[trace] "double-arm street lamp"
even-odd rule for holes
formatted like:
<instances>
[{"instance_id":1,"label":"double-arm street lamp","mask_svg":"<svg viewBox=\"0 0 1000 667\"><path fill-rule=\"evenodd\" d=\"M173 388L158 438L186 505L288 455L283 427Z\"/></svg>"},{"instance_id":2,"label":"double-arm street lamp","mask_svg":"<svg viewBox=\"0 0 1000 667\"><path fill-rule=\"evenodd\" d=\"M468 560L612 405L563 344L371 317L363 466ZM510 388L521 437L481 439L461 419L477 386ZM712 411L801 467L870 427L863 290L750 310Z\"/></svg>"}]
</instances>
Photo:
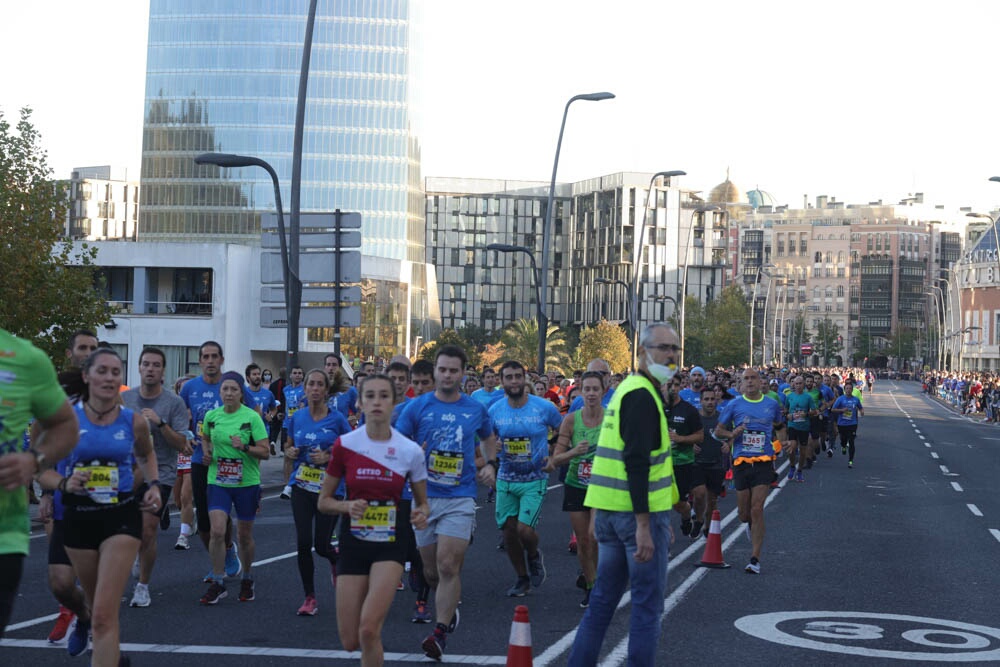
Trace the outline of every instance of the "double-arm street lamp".
<instances>
[{"instance_id":1,"label":"double-arm street lamp","mask_svg":"<svg viewBox=\"0 0 1000 667\"><path fill-rule=\"evenodd\" d=\"M621 279L596 278L594 282L598 284L617 285L623 287L625 299L626 315L629 325L630 335L634 337L636 324L632 307L630 296L630 285Z\"/></svg>"},{"instance_id":2,"label":"double-arm street lamp","mask_svg":"<svg viewBox=\"0 0 1000 667\"><path fill-rule=\"evenodd\" d=\"M273 185L277 215L287 319L287 333L286 342L288 358L287 367L290 369L298 365L299 320L302 288L298 273L299 265L299 236L297 227L293 227L287 241L287 248L282 205L278 176L272 166L267 162L257 157L222 153L204 153L194 158L195 163L200 165L207 164L225 168L238 168L256 166L264 169L270 175Z\"/></svg>"},{"instance_id":3,"label":"double-arm street lamp","mask_svg":"<svg viewBox=\"0 0 1000 667\"><path fill-rule=\"evenodd\" d=\"M547 320L540 296L540 282L539 271L534 252L525 246L499 243L488 244L486 249L499 252L508 253L520 252L526 254L531 262L533 272L536 301L536 315L539 339L542 343L539 348L537 361L539 370L544 368L545 351L544 344L544 333L547 329ZM543 374L544 370L540 370L539 375Z\"/></svg>"},{"instance_id":4,"label":"double-arm street lamp","mask_svg":"<svg viewBox=\"0 0 1000 667\"><path fill-rule=\"evenodd\" d=\"M546 306L548 283L548 274L550 263L551 233L551 224L557 171L562 140L569 108L575 101L601 101L614 98L615 94L608 92L593 93L576 95L570 98L565 107L557 143L542 232L543 239L541 277L539 309L543 316ZM537 370L539 374L544 374L545 352L547 331L539 324L539 366Z\"/></svg>"}]
</instances>

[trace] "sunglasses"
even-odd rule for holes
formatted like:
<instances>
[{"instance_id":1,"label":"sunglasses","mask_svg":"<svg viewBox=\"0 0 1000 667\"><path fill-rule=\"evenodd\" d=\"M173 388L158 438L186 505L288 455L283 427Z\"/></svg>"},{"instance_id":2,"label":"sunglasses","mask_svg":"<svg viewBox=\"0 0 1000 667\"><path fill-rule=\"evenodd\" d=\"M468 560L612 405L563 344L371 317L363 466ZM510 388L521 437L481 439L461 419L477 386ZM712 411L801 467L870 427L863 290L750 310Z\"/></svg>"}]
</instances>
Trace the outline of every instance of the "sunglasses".
<instances>
[{"instance_id":1,"label":"sunglasses","mask_svg":"<svg viewBox=\"0 0 1000 667\"><path fill-rule=\"evenodd\" d=\"M646 349L663 351L667 351L678 352L683 348L675 344L658 344L656 345L649 345Z\"/></svg>"}]
</instances>

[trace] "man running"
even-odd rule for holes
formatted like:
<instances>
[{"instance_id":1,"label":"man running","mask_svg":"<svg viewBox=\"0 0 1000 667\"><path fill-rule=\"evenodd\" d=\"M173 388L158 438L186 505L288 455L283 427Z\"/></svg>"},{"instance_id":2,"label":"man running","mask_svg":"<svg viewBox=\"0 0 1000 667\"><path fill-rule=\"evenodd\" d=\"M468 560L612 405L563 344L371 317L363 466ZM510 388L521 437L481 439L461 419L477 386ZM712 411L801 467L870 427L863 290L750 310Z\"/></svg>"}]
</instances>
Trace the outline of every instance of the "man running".
<instances>
[{"instance_id":1,"label":"man running","mask_svg":"<svg viewBox=\"0 0 1000 667\"><path fill-rule=\"evenodd\" d=\"M504 391L498 388L498 376L494 369L489 367L484 367L482 376L483 382L483 386L470 394L471 397L484 405L487 409L504 397Z\"/></svg>"},{"instance_id":2,"label":"man running","mask_svg":"<svg viewBox=\"0 0 1000 667\"><path fill-rule=\"evenodd\" d=\"M523 597L532 587L540 587L547 577L543 554L539 548L536 527L547 488L548 437L550 430L558 430L562 423L562 416L552 403L525 390L525 368L519 361L508 361L500 368L501 382L507 399L496 403L488 410L501 443L500 447L495 516L498 527L503 531L506 552L518 578L506 594L510 597Z\"/></svg>"},{"instance_id":3,"label":"man running","mask_svg":"<svg viewBox=\"0 0 1000 667\"><path fill-rule=\"evenodd\" d=\"M818 413L818 406L813 395L805 392L804 378L797 376L792 379L792 390L786 397L788 412L788 448L789 468L788 481L804 482L804 475L803 471L807 466L809 455L810 420L812 416Z\"/></svg>"},{"instance_id":4,"label":"man running","mask_svg":"<svg viewBox=\"0 0 1000 667\"><path fill-rule=\"evenodd\" d=\"M475 520L476 474L476 437L480 437L480 444L486 463L478 472L479 481L492 486L499 466L494 455L496 441L491 421L484 406L460 392L460 385L467 358L460 346L444 345L437 352L434 364L435 390L407 402L395 425L400 433L421 445L427 457L428 482L427 487L430 510L426 529L415 530L427 581L435 591L436 626L432 634L424 639L421 646L427 656L439 660L444 653L447 633L454 630L458 622L458 605L461 595L461 567L470 541ZM411 375L417 376L415 366Z\"/></svg>"},{"instance_id":5,"label":"man running","mask_svg":"<svg viewBox=\"0 0 1000 667\"><path fill-rule=\"evenodd\" d=\"M690 482L694 508L694 521L690 536L694 541L703 533L707 537L712 513L717 507L717 499L722 493L724 482L726 464L730 450L729 444L716 439L713 434L719 415L717 409L718 399L713 389L705 385L702 389L700 416L704 434L701 444L694 444L694 463Z\"/></svg>"},{"instance_id":6,"label":"man running","mask_svg":"<svg viewBox=\"0 0 1000 667\"><path fill-rule=\"evenodd\" d=\"M695 446L701 445L704 436L702 422L697 408L680 398L681 380L676 374L666 385L666 394L667 404L666 413L670 439L674 476L679 498L673 509L681 516L681 533L689 537L693 531L696 538L702 526L693 526L691 506L688 500L694 476Z\"/></svg>"}]
</instances>

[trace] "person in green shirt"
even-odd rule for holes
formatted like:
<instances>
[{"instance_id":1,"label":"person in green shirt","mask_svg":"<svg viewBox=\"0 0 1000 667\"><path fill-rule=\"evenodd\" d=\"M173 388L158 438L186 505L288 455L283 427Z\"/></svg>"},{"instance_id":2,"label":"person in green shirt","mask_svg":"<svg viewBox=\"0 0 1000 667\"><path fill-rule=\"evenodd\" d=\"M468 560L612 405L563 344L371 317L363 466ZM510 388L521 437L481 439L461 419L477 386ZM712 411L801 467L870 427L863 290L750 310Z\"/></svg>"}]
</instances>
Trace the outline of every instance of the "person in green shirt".
<instances>
[{"instance_id":1,"label":"person in green shirt","mask_svg":"<svg viewBox=\"0 0 1000 667\"><path fill-rule=\"evenodd\" d=\"M203 433L204 461L209 464L208 477L208 508L211 527L209 545L214 579L200 603L212 606L228 595L224 586L225 558L225 531L230 512L235 505L238 522L238 537L244 565L239 597L240 601L252 601L255 597L251 568L254 558L253 524L260 501L260 472L259 461L268 459L270 455L268 432L259 413L242 403L244 383L241 374L231 371L221 375L220 394L223 405L208 412L203 421Z\"/></svg>"}]
</instances>

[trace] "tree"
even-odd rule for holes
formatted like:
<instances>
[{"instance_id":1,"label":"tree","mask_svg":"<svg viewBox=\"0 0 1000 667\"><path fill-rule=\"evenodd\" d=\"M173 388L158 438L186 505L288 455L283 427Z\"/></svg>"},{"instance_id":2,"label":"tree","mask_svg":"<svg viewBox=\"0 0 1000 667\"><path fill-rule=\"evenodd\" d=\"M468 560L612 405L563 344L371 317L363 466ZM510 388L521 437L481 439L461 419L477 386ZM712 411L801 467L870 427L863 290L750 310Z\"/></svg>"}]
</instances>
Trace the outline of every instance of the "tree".
<instances>
[{"instance_id":1,"label":"tree","mask_svg":"<svg viewBox=\"0 0 1000 667\"><path fill-rule=\"evenodd\" d=\"M481 353L488 344L492 344L497 342L499 338L499 333L494 331L488 330L476 324L468 324L456 330L458 334L465 342L467 347Z\"/></svg>"},{"instance_id":2,"label":"tree","mask_svg":"<svg viewBox=\"0 0 1000 667\"><path fill-rule=\"evenodd\" d=\"M735 285L729 285L716 298L705 306L704 324L709 331L707 353L703 360L690 356L691 361L718 367L738 366L748 361L749 345L749 308L743 290ZM686 351L685 362L689 358Z\"/></svg>"},{"instance_id":3,"label":"tree","mask_svg":"<svg viewBox=\"0 0 1000 667\"><path fill-rule=\"evenodd\" d=\"M788 346L785 352L785 356L789 363L796 364L802 359L801 348L802 344L810 342L811 335L806 327L805 315L800 312L796 316L791 325L788 341Z\"/></svg>"},{"instance_id":4,"label":"tree","mask_svg":"<svg viewBox=\"0 0 1000 667\"><path fill-rule=\"evenodd\" d=\"M699 300L692 296L687 296L685 301L684 314L683 339L680 344L684 347L685 364L689 365L709 363L706 358L711 333L708 329L705 317L705 310ZM680 323L681 308L678 308L668 320L678 333L682 333Z\"/></svg>"},{"instance_id":5,"label":"tree","mask_svg":"<svg viewBox=\"0 0 1000 667\"><path fill-rule=\"evenodd\" d=\"M14 129L0 110L0 264L3 268L3 277L0 281L0 327L31 341L46 352L56 365L62 364L68 336L77 329L95 329L111 320L112 313L95 272L97 249L82 243L78 248L63 235L67 196L65 185L53 181L40 135L31 122L31 109L25 108L20 111L20 119Z\"/></svg>"},{"instance_id":6,"label":"tree","mask_svg":"<svg viewBox=\"0 0 1000 667\"><path fill-rule=\"evenodd\" d=\"M884 351L889 355L895 358L895 370L904 370L908 364L908 361L916 356L917 350L916 342L917 332L910 328L902 327L898 327L892 334Z\"/></svg>"},{"instance_id":7,"label":"tree","mask_svg":"<svg viewBox=\"0 0 1000 667\"><path fill-rule=\"evenodd\" d=\"M470 348L466 340L453 329L446 329L441 332L437 338L422 345L418 353L419 358L433 362L439 348L445 345L455 345L464 350L468 358L468 363L476 367L480 367L480 354L475 350Z\"/></svg>"},{"instance_id":8,"label":"tree","mask_svg":"<svg viewBox=\"0 0 1000 667\"><path fill-rule=\"evenodd\" d=\"M480 359L482 365L496 369L499 360L502 359L505 353L505 348L502 343L490 344L488 343L481 354Z\"/></svg>"},{"instance_id":9,"label":"tree","mask_svg":"<svg viewBox=\"0 0 1000 667\"><path fill-rule=\"evenodd\" d=\"M608 362L613 373L628 372L631 365L631 346L628 337L619 325L603 319L594 326L583 328L580 335L580 342L577 348L577 366L582 369L591 359L602 358Z\"/></svg>"},{"instance_id":10,"label":"tree","mask_svg":"<svg viewBox=\"0 0 1000 667\"><path fill-rule=\"evenodd\" d=\"M837 356L843 348L842 338L839 328L835 322L829 318L825 318L818 324L815 336L816 352L824 364L829 364L831 358Z\"/></svg>"},{"instance_id":11,"label":"tree","mask_svg":"<svg viewBox=\"0 0 1000 667\"><path fill-rule=\"evenodd\" d=\"M537 321L533 319L526 319L522 318L509 324L501 333L500 342L506 350L500 361L517 360L527 368L536 368L539 340ZM566 351L565 340L562 331L555 325L550 324L547 328L546 345L546 370L550 369L565 373L570 361L570 357Z\"/></svg>"}]
</instances>

